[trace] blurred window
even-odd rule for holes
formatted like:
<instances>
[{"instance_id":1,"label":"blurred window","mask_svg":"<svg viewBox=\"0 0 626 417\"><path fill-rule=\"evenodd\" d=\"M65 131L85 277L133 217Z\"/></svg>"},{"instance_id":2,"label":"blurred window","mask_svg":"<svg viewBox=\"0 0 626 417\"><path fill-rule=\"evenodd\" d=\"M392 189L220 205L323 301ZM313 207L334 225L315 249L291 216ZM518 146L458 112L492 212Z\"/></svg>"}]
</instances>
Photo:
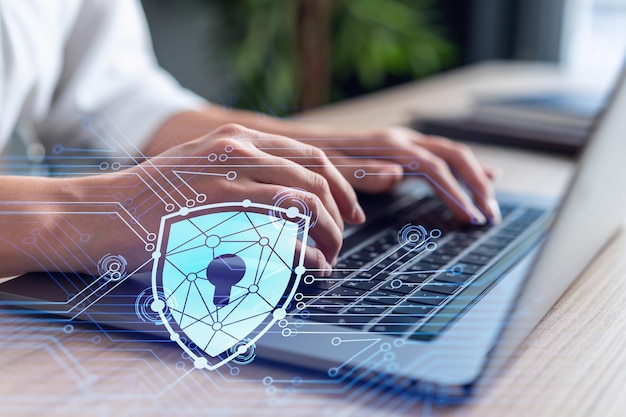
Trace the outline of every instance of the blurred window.
<instances>
[{"instance_id":1,"label":"blurred window","mask_svg":"<svg viewBox=\"0 0 626 417\"><path fill-rule=\"evenodd\" d=\"M566 14L565 39L563 54L564 61L569 69L583 77L596 80L600 82L609 83L614 79L622 65L626 56L626 0L570 0L567 4Z\"/></svg>"}]
</instances>

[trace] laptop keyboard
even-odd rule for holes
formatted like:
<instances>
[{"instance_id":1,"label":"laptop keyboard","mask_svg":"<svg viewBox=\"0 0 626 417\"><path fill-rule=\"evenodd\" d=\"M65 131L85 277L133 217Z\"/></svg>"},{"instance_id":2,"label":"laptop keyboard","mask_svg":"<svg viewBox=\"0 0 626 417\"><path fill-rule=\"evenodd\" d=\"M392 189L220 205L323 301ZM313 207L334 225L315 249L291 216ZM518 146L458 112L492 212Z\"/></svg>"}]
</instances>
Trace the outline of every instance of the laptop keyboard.
<instances>
[{"instance_id":1,"label":"laptop keyboard","mask_svg":"<svg viewBox=\"0 0 626 417\"><path fill-rule=\"evenodd\" d=\"M304 307L299 313L305 319L347 327L356 331L382 333L417 340L429 340L435 338L461 313L494 284L504 271L498 271L497 264L521 236L540 223L546 212L538 209L512 205L501 205L503 220L498 226L474 227L460 224L452 217L452 213L437 199L428 197L391 214L393 226L382 229L340 256L339 261L329 278L317 277L307 288ZM411 237L420 235L423 239L410 242Z\"/></svg>"}]
</instances>

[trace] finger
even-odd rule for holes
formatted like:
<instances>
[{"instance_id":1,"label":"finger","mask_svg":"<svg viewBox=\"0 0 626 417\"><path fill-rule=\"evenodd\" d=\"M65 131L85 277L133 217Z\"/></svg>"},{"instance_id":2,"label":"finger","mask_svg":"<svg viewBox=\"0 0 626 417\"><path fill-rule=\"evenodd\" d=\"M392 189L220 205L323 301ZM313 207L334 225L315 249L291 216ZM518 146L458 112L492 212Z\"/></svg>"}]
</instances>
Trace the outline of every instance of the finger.
<instances>
[{"instance_id":1,"label":"finger","mask_svg":"<svg viewBox=\"0 0 626 417\"><path fill-rule=\"evenodd\" d=\"M361 223L365 221L365 215L358 201L355 191L351 185L321 149L287 138L276 136L271 136L266 139L265 143L257 144L257 147L265 152L288 159L301 165L321 175L327 180L330 191L339 208L340 212L345 220L351 223Z\"/></svg>"},{"instance_id":2,"label":"finger","mask_svg":"<svg viewBox=\"0 0 626 417\"><path fill-rule=\"evenodd\" d=\"M317 249L323 254L327 263L331 264L335 264L342 244L342 231L324 205L319 197L311 192L303 191L272 184L260 184L253 181L247 181L236 185L240 188L232 192L237 195L244 195L252 201L274 206L275 202L274 197L280 193L284 196L290 196L287 198L283 198L280 207L285 208L295 207L301 210L302 206L305 206L310 216L310 223L309 234L316 244Z\"/></svg>"},{"instance_id":3,"label":"finger","mask_svg":"<svg viewBox=\"0 0 626 417\"><path fill-rule=\"evenodd\" d=\"M335 156L329 155L339 171L350 183L356 189L363 192L372 193L380 193L392 190L403 179L403 167L396 163L389 161L369 159L355 159L339 156Z\"/></svg>"},{"instance_id":4,"label":"finger","mask_svg":"<svg viewBox=\"0 0 626 417\"><path fill-rule=\"evenodd\" d=\"M237 126L233 128L229 127L223 129L228 138L227 145L229 154L224 161L228 164L237 163L240 167L237 171L245 173L245 177L266 184L276 184L294 188L301 188L318 196L340 229L343 230L343 219L341 213L329 187L328 180L321 175L287 159L265 152L257 147L257 143L261 148L264 143L266 148L271 148L268 142L265 134ZM285 145L285 141L281 141L283 146ZM230 139L234 136L238 139ZM274 143L274 149L278 145Z\"/></svg>"},{"instance_id":5,"label":"finger","mask_svg":"<svg viewBox=\"0 0 626 417\"><path fill-rule=\"evenodd\" d=\"M502 177L502 172L499 168L484 166L483 164L483 169L485 173L490 180L494 181Z\"/></svg>"},{"instance_id":6,"label":"finger","mask_svg":"<svg viewBox=\"0 0 626 417\"><path fill-rule=\"evenodd\" d=\"M459 219L463 221L475 224L486 224L486 218L472 202L450 170L446 161L424 148L416 146L410 150L417 160L419 165L415 174L406 173L410 175L424 176L430 183L434 190Z\"/></svg>"},{"instance_id":7,"label":"finger","mask_svg":"<svg viewBox=\"0 0 626 417\"><path fill-rule=\"evenodd\" d=\"M254 168L249 173L250 177L259 182L267 184L275 184L285 186L291 188L293 193L300 189L313 194L320 199L320 205L326 209L338 227L342 232L344 227L343 218L336 202L330 191L327 180L322 176L308 169L289 160L265 154L265 156L261 155L259 159L255 158L250 160L251 164ZM258 169L265 164L267 166L260 169ZM264 152L257 150L257 152L264 154Z\"/></svg>"},{"instance_id":8,"label":"finger","mask_svg":"<svg viewBox=\"0 0 626 417\"><path fill-rule=\"evenodd\" d=\"M329 276L332 271L332 267L326 260L323 253L318 249L308 245L304 245L299 239L296 243L296 254L299 256L304 247L304 265L308 272L312 272L317 276L322 276L324 277Z\"/></svg>"},{"instance_id":9,"label":"finger","mask_svg":"<svg viewBox=\"0 0 626 417\"><path fill-rule=\"evenodd\" d=\"M492 183L486 174L484 169L478 161L470 148L464 145L458 144L442 138L430 138L420 142L422 146L429 150L446 162L457 175L468 187L473 196L475 202L478 207L488 218L490 222L497 223L501 220L501 216L498 204L495 198L495 192Z\"/></svg>"},{"instance_id":10,"label":"finger","mask_svg":"<svg viewBox=\"0 0 626 417\"><path fill-rule=\"evenodd\" d=\"M394 135L372 142L369 148L363 150L363 155L372 156L372 152L381 152L377 157L387 159L387 161L403 167L406 176L421 176L428 180L434 190L453 211L457 217L464 221L479 224L486 224L486 218L470 199L450 170L446 162L428 150L411 140L406 131L402 130L393 131ZM422 137L416 134L416 138Z\"/></svg>"},{"instance_id":11,"label":"finger","mask_svg":"<svg viewBox=\"0 0 626 417\"><path fill-rule=\"evenodd\" d=\"M265 133L249 129L236 125L228 125L220 131L226 135L231 135L235 138L246 139L250 144L249 148L245 142L238 146L249 150L253 148L258 149L267 154L288 159L298 164L303 165L322 176L328 184L332 198L339 209L342 218L351 223L362 223L365 219L364 213L358 202L356 194L351 186L327 158L323 151L317 148L289 138ZM328 204L328 195L322 196ZM318 183L324 183L318 179Z\"/></svg>"}]
</instances>

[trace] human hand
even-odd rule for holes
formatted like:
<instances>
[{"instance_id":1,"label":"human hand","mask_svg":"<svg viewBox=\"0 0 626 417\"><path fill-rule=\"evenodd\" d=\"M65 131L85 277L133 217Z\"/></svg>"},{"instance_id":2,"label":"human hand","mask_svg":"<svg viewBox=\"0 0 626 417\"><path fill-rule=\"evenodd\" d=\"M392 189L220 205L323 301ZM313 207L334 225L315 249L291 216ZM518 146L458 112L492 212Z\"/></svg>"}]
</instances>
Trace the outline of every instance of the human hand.
<instances>
[{"instance_id":1,"label":"human hand","mask_svg":"<svg viewBox=\"0 0 626 417\"><path fill-rule=\"evenodd\" d=\"M262 133L235 125L225 125L209 134L173 147L155 157L116 173L74 179L79 199L84 202L99 200L104 192L116 195L116 200L124 202L126 210L139 214L138 219L147 230L154 232L158 230L162 216L168 214L167 205L172 209L186 206L187 199L184 194L192 188L196 193L207 196L204 204L247 200L272 205L277 194L287 192L307 205L316 221L309 233L318 247L305 250L305 265L330 271L330 264L335 262L342 243L343 222L360 223L366 219L358 203L354 190L321 150L289 138ZM105 229L107 239L98 239L90 248L90 252L105 254L113 248L129 255L129 268L140 265L142 244L136 241L122 222L111 225L90 224L83 224L82 228L98 228L100 237ZM184 171L184 183L180 171Z\"/></svg>"},{"instance_id":2,"label":"human hand","mask_svg":"<svg viewBox=\"0 0 626 417\"><path fill-rule=\"evenodd\" d=\"M373 193L389 191L406 176L419 176L427 180L437 194L461 221L483 224L487 221L495 223L500 222L501 216L492 183L496 172L480 164L469 147L441 137L424 135L411 129L403 127L393 127L376 130L365 131L336 138L299 139L323 149L338 169L357 190ZM472 198L463 190L461 183L469 189Z\"/></svg>"}]
</instances>

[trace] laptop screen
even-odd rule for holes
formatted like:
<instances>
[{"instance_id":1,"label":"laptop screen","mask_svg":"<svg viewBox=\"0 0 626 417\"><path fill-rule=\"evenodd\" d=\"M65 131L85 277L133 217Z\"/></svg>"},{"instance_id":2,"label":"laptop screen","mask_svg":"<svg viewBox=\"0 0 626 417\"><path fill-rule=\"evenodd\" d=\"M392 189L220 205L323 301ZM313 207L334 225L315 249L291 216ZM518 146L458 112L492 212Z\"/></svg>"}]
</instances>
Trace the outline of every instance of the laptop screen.
<instances>
[{"instance_id":1,"label":"laptop screen","mask_svg":"<svg viewBox=\"0 0 626 417\"><path fill-rule=\"evenodd\" d=\"M550 232L520 292L492 357L489 368L495 370L501 365L555 303L584 269L588 267L599 252L622 226L626 217L626 195L622 188L626 180L626 86L626 66L618 80L609 104L597 120L588 142L580 155L577 168L556 215Z\"/></svg>"}]
</instances>

